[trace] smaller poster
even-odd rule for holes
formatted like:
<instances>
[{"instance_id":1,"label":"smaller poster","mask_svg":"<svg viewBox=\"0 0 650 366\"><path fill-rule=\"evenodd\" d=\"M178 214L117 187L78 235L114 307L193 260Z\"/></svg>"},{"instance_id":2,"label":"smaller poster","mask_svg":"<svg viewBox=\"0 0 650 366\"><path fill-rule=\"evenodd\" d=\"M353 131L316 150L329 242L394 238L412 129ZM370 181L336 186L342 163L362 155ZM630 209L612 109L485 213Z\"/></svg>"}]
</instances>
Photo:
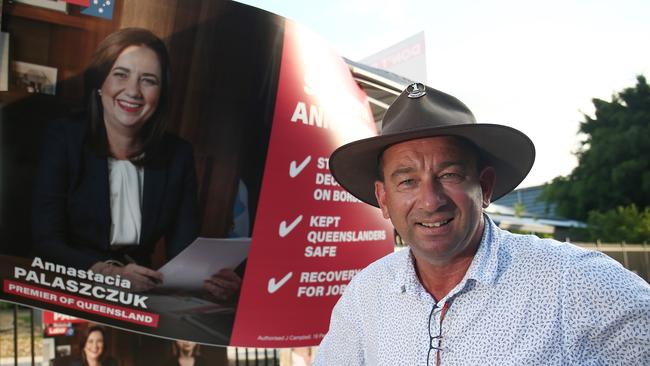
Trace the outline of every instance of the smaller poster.
<instances>
[{"instance_id":1,"label":"smaller poster","mask_svg":"<svg viewBox=\"0 0 650 366\"><path fill-rule=\"evenodd\" d=\"M212 347L188 341L162 339L126 331L96 323L90 322L56 313L44 311L42 320L43 330L40 352L36 352L35 365L82 365L98 363L102 365L177 365L192 362L196 365L221 365L233 362L232 357L228 357L227 350L223 347ZM53 317L57 322L51 323Z\"/></svg>"}]
</instances>

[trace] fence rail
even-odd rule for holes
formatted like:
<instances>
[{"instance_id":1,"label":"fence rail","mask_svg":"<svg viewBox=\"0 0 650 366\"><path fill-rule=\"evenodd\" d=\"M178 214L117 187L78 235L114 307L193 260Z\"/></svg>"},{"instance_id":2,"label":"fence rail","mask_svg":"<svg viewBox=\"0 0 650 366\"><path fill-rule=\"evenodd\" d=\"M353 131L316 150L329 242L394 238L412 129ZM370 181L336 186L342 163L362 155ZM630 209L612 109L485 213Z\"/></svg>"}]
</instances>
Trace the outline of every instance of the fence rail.
<instances>
[{"instance_id":1,"label":"fence rail","mask_svg":"<svg viewBox=\"0 0 650 366\"><path fill-rule=\"evenodd\" d=\"M275 349L262 349L252 348L230 347L228 349L228 358L232 366L279 366L279 351Z\"/></svg>"}]
</instances>

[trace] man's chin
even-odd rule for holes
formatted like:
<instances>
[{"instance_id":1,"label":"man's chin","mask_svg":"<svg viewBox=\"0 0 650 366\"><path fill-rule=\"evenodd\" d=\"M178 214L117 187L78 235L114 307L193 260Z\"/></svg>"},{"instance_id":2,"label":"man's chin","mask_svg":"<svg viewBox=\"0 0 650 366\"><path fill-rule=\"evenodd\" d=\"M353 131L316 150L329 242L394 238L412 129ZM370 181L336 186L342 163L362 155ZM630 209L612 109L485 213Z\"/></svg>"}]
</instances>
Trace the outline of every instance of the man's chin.
<instances>
[{"instance_id":1,"label":"man's chin","mask_svg":"<svg viewBox=\"0 0 650 366\"><path fill-rule=\"evenodd\" d=\"M453 258L453 254L449 251L449 244L444 242L438 241L426 241L424 242L420 241L415 244L408 244L412 252L417 259L425 260L430 263L443 263Z\"/></svg>"}]
</instances>

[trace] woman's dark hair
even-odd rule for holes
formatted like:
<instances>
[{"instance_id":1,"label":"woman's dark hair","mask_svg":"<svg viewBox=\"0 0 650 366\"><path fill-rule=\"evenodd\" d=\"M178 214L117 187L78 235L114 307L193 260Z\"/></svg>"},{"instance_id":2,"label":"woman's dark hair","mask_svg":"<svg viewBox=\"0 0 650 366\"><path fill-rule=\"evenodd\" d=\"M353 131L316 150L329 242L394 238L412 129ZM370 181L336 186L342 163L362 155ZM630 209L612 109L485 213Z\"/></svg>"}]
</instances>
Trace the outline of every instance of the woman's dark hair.
<instances>
[{"instance_id":1,"label":"woman's dark hair","mask_svg":"<svg viewBox=\"0 0 650 366\"><path fill-rule=\"evenodd\" d=\"M82 358L82 365L87 366L88 364L87 357L85 353L85 345L91 333L97 331L102 334L103 342L103 347L102 352L99 359L101 365L107 357L108 340L107 336L106 331L102 326L92 325L87 328L85 332L84 332L80 341L80 347Z\"/></svg>"},{"instance_id":2,"label":"woman's dark hair","mask_svg":"<svg viewBox=\"0 0 650 366\"><path fill-rule=\"evenodd\" d=\"M172 344L172 355L176 358L180 357L181 352L179 347L177 343L177 341L173 341ZM195 343L192 352L191 356L195 357L201 355L200 346L200 344Z\"/></svg>"},{"instance_id":3,"label":"woman's dark hair","mask_svg":"<svg viewBox=\"0 0 650 366\"><path fill-rule=\"evenodd\" d=\"M128 158L135 163L144 164L152 154L146 154L161 141L167 126L167 111L170 100L170 79L171 75L168 51L162 40L146 29L136 28L124 28L109 35L98 45L84 74L84 98L87 115L90 125L90 147L101 156L110 156L103 117L103 106L98 91L102 86L116 60L125 49L131 46L145 46L156 53L161 69L161 89L157 108L153 114L140 130L137 138L141 148Z\"/></svg>"}]
</instances>

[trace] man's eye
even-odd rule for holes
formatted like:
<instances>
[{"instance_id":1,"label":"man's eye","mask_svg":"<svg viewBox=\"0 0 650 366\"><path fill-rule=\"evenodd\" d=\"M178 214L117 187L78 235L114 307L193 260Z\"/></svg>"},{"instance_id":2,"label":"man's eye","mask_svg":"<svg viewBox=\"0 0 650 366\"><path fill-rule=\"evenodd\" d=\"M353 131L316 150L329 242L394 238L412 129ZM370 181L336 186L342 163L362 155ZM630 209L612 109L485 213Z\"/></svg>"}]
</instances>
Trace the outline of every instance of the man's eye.
<instances>
[{"instance_id":1,"label":"man's eye","mask_svg":"<svg viewBox=\"0 0 650 366\"><path fill-rule=\"evenodd\" d=\"M463 180L464 176L460 174L456 173L445 173L439 176L439 178L440 180L450 182L459 182Z\"/></svg>"},{"instance_id":2,"label":"man's eye","mask_svg":"<svg viewBox=\"0 0 650 366\"><path fill-rule=\"evenodd\" d=\"M401 181L400 181L398 185L401 187L407 187L411 186L415 184L415 180L413 179L405 179Z\"/></svg>"}]
</instances>

